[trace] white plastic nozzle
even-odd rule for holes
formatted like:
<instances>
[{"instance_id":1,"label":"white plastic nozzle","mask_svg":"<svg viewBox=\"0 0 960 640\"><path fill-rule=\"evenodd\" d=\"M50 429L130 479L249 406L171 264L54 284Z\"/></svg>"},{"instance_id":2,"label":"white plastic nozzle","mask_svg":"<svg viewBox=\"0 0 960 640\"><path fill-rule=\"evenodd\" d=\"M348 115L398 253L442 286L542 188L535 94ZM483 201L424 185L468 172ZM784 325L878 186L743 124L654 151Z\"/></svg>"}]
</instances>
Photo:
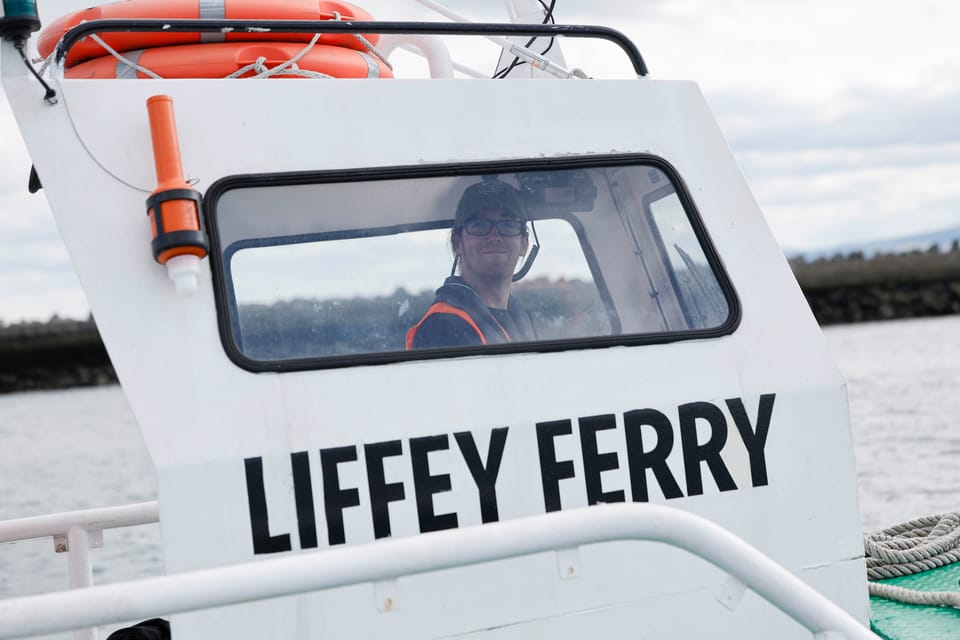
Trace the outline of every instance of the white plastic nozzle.
<instances>
[{"instance_id":1,"label":"white plastic nozzle","mask_svg":"<svg viewBox=\"0 0 960 640\"><path fill-rule=\"evenodd\" d=\"M172 257L166 261L168 276L174 283L177 293L183 296L188 296L193 294L197 290L198 278L200 270L200 258L194 255L185 254Z\"/></svg>"}]
</instances>

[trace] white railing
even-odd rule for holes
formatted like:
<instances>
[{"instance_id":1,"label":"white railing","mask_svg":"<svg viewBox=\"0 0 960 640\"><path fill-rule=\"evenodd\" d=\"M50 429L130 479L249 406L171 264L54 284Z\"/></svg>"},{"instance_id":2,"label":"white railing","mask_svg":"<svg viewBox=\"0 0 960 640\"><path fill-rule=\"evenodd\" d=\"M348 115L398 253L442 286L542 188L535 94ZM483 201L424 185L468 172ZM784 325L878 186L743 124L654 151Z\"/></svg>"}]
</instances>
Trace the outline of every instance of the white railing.
<instances>
[{"instance_id":1,"label":"white railing","mask_svg":"<svg viewBox=\"0 0 960 640\"><path fill-rule=\"evenodd\" d=\"M15 638L160 616L361 583L387 581L401 576L457 567L552 550L561 558L580 545L626 540L656 541L678 547L714 564L811 631L817 639L878 640L874 635L862 624L810 586L729 531L701 517L674 508L650 504L614 504L541 515L516 520L316 552L299 553L275 559L83 589L0 601L0 638ZM736 598L725 605L736 608Z\"/></svg>"},{"instance_id":2,"label":"white railing","mask_svg":"<svg viewBox=\"0 0 960 640\"><path fill-rule=\"evenodd\" d=\"M69 585L71 589L85 588L93 586L91 548L102 548L103 530L155 523L159 521L158 503L154 501L121 506L74 511L5 521L0 521L0 543L12 542L43 538L53 538L56 553L68 553L68 565ZM96 640L96 628L75 629L75 640Z\"/></svg>"}]
</instances>

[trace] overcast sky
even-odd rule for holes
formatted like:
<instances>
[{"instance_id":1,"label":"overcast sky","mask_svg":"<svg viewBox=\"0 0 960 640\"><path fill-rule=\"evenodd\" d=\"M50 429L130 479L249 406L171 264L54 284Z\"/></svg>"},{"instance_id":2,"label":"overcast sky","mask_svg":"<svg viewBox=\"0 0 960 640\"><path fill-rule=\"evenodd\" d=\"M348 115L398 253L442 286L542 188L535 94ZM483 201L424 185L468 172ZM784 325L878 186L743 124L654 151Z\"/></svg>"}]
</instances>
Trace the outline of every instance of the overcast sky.
<instances>
[{"instance_id":1,"label":"overcast sky","mask_svg":"<svg viewBox=\"0 0 960 640\"><path fill-rule=\"evenodd\" d=\"M654 78L693 79L700 85L778 241L787 249L809 249L922 233L960 225L960 47L954 34L960 22L960 2L953 0L665 0L557 0L556 22L605 24L625 32L639 46ZM4 94L0 97L0 321L87 316L85 300L42 193L30 196L26 189L30 161ZM458 0L447 4L474 19L504 19L500 0ZM41 19L47 22L60 15L91 5L90 0L39 0ZM377 0L359 3L380 19L404 19L405 0ZM591 75L603 77L606 69L588 68ZM429 18L429 14L410 11L410 18ZM606 66L606 58L598 57L593 66ZM623 71L610 62L611 73Z\"/></svg>"}]
</instances>

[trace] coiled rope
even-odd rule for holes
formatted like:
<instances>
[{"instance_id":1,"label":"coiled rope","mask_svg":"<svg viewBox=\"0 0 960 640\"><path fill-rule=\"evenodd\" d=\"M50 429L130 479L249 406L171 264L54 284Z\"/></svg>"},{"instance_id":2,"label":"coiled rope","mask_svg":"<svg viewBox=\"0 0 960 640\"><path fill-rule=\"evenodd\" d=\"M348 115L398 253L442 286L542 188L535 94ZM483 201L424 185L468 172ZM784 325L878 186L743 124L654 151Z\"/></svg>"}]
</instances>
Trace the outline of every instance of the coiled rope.
<instances>
[{"instance_id":1,"label":"coiled rope","mask_svg":"<svg viewBox=\"0 0 960 640\"><path fill-rule=\"evenodd\" d=\"M101 38L96 34L91 34L90 38L102 47L112 56L129 68L135 69L154 79L163 79L158 74L147 68L142 66L122 55L111 47Z\"/></svg>"},{"instance_id":2,"label":"coiled rope","mask_svg":"<svg viewBox=\"0 0 960 640\"><path fill-rule=\"evenodd\" d=\"M960 562L960 512L924 517L869 534L864 537L864 543L869 591L870 595L910 604L934 606L949 606L960 608L960 592L926 592L883 584L879 584L872 581L910 575Z\"/></svg>"},{"instance_id":3,"label":"coiled rope","mask_svg":"<svg viewBox=\"0 0 960 640\"><path fill-rule=\"evenodd\" d=\"M312 71L302 70L297 67L296 62L310 51L322 34L316 33L310 42L293 57L286 61L272 68L265 67L266 58L262 56L252 63L226 76L227 79L237 78L250 71L256 71L256 78L265 78L277 75L297 75L318 78L332 78L332 76Z\"/></svg>"},{"instance_id":4,"label":"coiled rope","mask_svg":"<svg viewBox=\"0 0 960 640\"><path fill-rule=\"evenodd\" d=\"M353 34L354 38L358 40L365 48L368 52L379 60L393 72L393 66L383 54L366 38L361 34ZM333 20L338 21L342 21L342 17L340 13L334 10L334 16Z\"/></svg>"}]
</instances>

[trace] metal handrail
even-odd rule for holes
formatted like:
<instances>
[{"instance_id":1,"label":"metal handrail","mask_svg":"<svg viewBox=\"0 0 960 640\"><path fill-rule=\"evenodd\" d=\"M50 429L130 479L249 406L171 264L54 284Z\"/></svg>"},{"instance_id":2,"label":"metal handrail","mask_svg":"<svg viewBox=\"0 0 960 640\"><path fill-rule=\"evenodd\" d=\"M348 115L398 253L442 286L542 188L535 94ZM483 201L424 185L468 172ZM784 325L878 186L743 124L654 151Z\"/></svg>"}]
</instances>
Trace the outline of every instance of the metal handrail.
<instances>
[{"instance_id":1,"label":"metal handrail","mask_svg":"<svg viewBox=\"0 0 960 640\"><path fill-rule=\"evenodd\" d=\"M28 540L37 538L65 536L71 528L78 527L92 531L154 523L159 521L159 510L157 501L153 501L120 506L71 511L47 515L0 521L0 543ZM67 549L56 549L61 552Z\"/></svg>"},{"instance_id":2,"label":"metal handrail","mask_svg":"<svg viewBox=\"0 0 960 640\"><path fill-rule=\"evenodd\" d=\"M55 52L55 61L63 61L71 47L84 37L95 33L118 32L164 32L313 33L386 34L516 36L595 38L610 41L618 45L628 57L637 75L646 77L648 70L639 49L625 34L609 27L590 25L466 23L373 21L356 21L344 22L328 20L312 21L275 20L180 19L99 19L81 23L69 30L58 43Z\"/></svg>"},{"instance_id":3,"label":"metal handrail","mask_svg":"<svg viewBox=\"0 0 960 640\"><path fill-rule=\"evenodd\" d=\"M68 569L70 589L88 588L93 586L92 563L90 549L102 546L102 530L156 523L159 521L159 507L156 501L119 506L62 512L55 514L0 521L0 543L13 542L52 537L54 542L54 550L58 553L68 552ZM96 640L97 634L95 627L74 629L75 640Z\"/></svg>"},{"instance_id":4,"label":"metal handrail","mask_svg":"<svg viewBox=\"0 0 960 640\"><path fill-rule=\"evenodd\" d=\"M0 638L14 638L58 632L82 627L135 620L356 584L392 579L401 576L452 568L547 551L620 540L644 540L664 543L686 550L720 568L821 638L841 637L853 640L878 640L868 628L796 576L729 531L700 516L662 505L630 503L598 506L354 546L294 554L280 558L84 589L0 601Z\"/></svg>"}]
</instances>

